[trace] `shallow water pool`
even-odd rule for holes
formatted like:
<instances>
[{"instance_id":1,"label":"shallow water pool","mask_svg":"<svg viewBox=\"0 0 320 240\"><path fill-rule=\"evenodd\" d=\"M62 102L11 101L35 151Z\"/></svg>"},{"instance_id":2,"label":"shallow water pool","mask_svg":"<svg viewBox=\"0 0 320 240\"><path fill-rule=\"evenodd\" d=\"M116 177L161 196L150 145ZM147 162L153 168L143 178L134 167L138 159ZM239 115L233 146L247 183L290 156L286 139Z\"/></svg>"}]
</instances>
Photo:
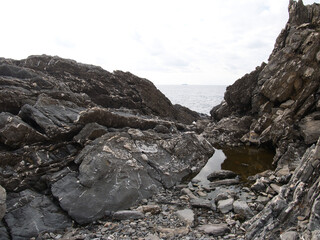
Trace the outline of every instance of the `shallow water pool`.
<instances>
[{"instance_id":1,"label":"shallow water pool","mask_svg":"<svg viewBox=\"0 0 320 240\"><path fill-rule=\"evenodd\" d=\"M269 169L273 169L272 163L274 155L274 151L267 149L261 148L251 147L245 146L247 147L236 147L220 149L215 149L214 155L209 159L207 163L204 167L193 179L200 181L201 184L205 186L209 184L207 177L211 172L218 170L230 170L238 174L243 182L247 181L247 177L251 176Z\"/></svg>"}]
</instances>

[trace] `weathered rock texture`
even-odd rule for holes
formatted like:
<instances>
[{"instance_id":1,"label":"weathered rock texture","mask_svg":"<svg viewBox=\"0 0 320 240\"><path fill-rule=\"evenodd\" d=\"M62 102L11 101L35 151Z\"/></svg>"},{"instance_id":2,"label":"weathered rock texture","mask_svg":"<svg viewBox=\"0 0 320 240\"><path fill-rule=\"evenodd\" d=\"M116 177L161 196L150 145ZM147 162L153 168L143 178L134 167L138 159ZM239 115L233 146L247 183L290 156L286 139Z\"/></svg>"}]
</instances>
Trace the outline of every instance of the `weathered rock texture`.
<instances>
[{"instance_id":1,"label":"weathered rock texture","mask_svg":"<svg viewBox=\"0 0 320 240\"><path fill-rule=\"evenodd\" d=\"M227 144L237 144L272 145L278 150L274 162L281 165L290 164L293 170L298 163L294 161L299 159L307 147L316 142L320 135L319 106L320 97L319 93L320 65L320 6L316 4L304 6L302 1L290 1L289 6L290 18L285 28L278 37L273 51L267 64L263 64L251 73L246 75L227 88L223 103L212 109L211 116L217 121L212 127L207 129L208 137L212 139L212 143ZM300 149L296 152L292 149Z\"/></svg>"},{"instance_id":2,"label":"weathered rock texture","mask_svg":"<svg viewBox=\"0 0 320 240\"><path fill-rule=\"evenodd\" d=\"M277 167L275 173L279 176L279 182L289 183L281 187L271 184L268 190L280 193L271 200L261 212L246 223L246 239L319 239L320 224L319 219L319 202L320 180L319 175L320 99L320 5L315 3L304 7L302 0L297 1L289 0L289 20L276 41L275 47L267 64L264 63L253 72L236 81L234 85L227 88L223 102L218 106L212 109L211 114L214 122L205 129L206 135L213 144L228 145L248 144L273 146L277 151L273 162ZM258 190L265 187L262 176L251 188Z\"/></svg>"},{"instance_id":3,"label":"weathered rock texture","mask_svg":"<svg viewBox=\"0 0 320 240\"><path fill-rule=\"evenodd\" d=\"M110 73L99 67L77 63L76 61L43 55L30 57L22 61L0 58L0 183L8 192L7 211L4 220L12 239L28 239L36 236L42 232L60 230L70 226L73 220L81 224L88 223L103 217L114 211L128 208L140 200L149 197L161 189L172 187L193 171L197 171L202 167L213 152L212 146L201 136L192 131L188 124L200 118L198 114L180 106L173 106L170 101L147 80L119 71ZM0 192L0 220L5 211L5 191Z\"/></svg>"}]
</instances>

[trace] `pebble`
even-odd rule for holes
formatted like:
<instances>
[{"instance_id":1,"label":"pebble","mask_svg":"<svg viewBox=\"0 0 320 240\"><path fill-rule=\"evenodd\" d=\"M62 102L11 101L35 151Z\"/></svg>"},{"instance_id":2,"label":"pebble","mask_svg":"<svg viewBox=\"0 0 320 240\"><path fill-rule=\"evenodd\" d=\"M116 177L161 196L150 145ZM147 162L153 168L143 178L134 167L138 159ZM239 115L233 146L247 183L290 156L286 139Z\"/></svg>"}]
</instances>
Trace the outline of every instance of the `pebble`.
<instances>
[{"instance_id":1,"label":"pebble","mask_svg":"<svg viewBox=\"0 0 320 240\"><path fill-rule=\"evenodd\" d=\"M194 212L190 209L183 209L185 210L180 210L176 212L176 214L180 220L181 220L189 225L193 224L194 220Z\"/></svg>"},{"instance_id":2,"label":"pebble","mask_svg":"<svg viewBox=\"0 0 320 240\"><path fill-rule=\"evenodd\" d=\"M98 239L104 240L129 239L143 240L176 239L237 239L244 239L244 233L242 229L242 220L239 215L252 216L251 208L255 214L264 208L264 204L271 199L260 193L256 201L256 196L248 187L236 186L226 186L218 187L215 191L211 191L204 194L202 187L192 188L195 192L194 194L185 184L182 188L176 187L171 190L167 190L160 192L151 198L142 200L141 205L133 207L129 210L115 212L112 219L106 222L102 221L98 221L94 224L84 226L80 226L69 229L64 233L55 233L54 237L47 235L42 239L81 239L85 240ZM216 212L215 203L216 201L219 211ZM305 225L305 223L301 221L301 225ZM200 196L196 198L195 193Z\"/></svg>"},{"instance_id":3,"label":"pebble","mask_svg":"<svg viewBox=\"0 0 320 240\"><path fill-rule=\"evenodd\" d=\"M214 236L219 236L226 235L224 234L230 232L230 230L227 224L211 224L209 225L204 225L199 227L198 230L201 231L205 232L207 234Z\"/></svg>"},{"instance_id":4,"label":"pebble","mask_svg":"<svg viewBox=\"0 0 320 240\"><path fill-rule=\"evenodd\" d=\"M190 202L191 206L194 207L202 208L206 208L214 210L216 209L216 207L211 201L204 199L199 198L195 199L191 199Z\"/></svg>"},{"instance_id":5,"label":"pebble","mask_svg":"<svg viewBox=\"0 0 320 240\"><path fill-rule=\"evenodd\" d=\"M233 205L234 199L232 198L231 198L224 200L220 200L218 203L218 208L221 212L222 213L227 213L233 209Z\"/></svg>"}]
</instances>

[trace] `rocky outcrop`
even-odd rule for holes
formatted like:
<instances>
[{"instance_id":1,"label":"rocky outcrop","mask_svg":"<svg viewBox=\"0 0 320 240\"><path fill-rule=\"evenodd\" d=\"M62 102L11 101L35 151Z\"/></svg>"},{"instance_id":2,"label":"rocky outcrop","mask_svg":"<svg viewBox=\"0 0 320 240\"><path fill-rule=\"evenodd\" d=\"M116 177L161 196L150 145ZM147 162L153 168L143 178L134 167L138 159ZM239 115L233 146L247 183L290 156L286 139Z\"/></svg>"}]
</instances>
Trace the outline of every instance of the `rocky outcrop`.
<instances>
[{"instance_id":1,"label":"rocky outcrop","mask_svg":"<svg viewBox=\"0 0 320 240\"><path fill-rule=\"evenodd\" d=\"M299 165L294 172L288 184L281 187L278 195L272 199L260 213L246 223L247 230L246 239L278 239L280 235L280 232L283 237L289 232L297 236L297 239L318 239L320 230L319 213L320 200L319 197L320 190L319 186L320 178L319 170L320 164L320 138L316 145L312 145L304 154Z\"/></svg>"},{"instance_id":2,"label":"rocky outcrop","mask_svg":"<svg viewBox=\"0 0 320 240\"><path fill-rule=\"evenodd\" d=\"M39 56L31 56L26 59L18 61L10 59L0 59L0 75L2 78L0 92L0 111L17 114L25 104L33 105L37 102L39 94L45 94L54 99L69 101L80 107L85 107L97 105L107 108L112 108L117 109L122 108L131 109L143 115L154 115L178 120L184 123L190 123L199 117L196 113L184 108L182 112L179 107L173 106L169 100L159 91L155 87L150 81L138 77L128 72L116 71L112 73L108 72L100 67L78 63L72 60L49 56L43 55Z\"/></svg>"},{"instance_id":3,"label":"rocky outcrop","mask_svg":"<svg viewBox=\"0 0 320 240\"><path fill-rule=\"evenodd\" d=\"M258 193L268 193L258 197L258 201L263 202L267 206L257 209L262 211L246 222L243 226L246 230L245 239L319 239L319 155L320 120L319 122L320 80L320 5L315 3L311 5L304 6L302 0L297 1L289 0L289 21L277 39L274 49L267 64L263 64L254 71L235 82L235 84L227 88L223 102L218 106L212 109L211 114L214 121L204 131L210 142L217 145L216 136L221 135L219 145L236 145L243 144L260 146L265 145L277 149L273 162L276 167L274 174L266 174L257 178L251 189ZM244 118L250 118L251 122L246 128L234 127L242 124ZM270 198L269 193L275 194L274 198Z\"/></svg>"},{"instance_id":4,"label":"rocky outcrop","mask_svg":"<svg viewBox=\"0 0 320 240\"><path fill-rule=\"evenodd\" d=\"M63 176L57 181L53 183L51 189L53 194L59 201L62 208L68 212L68 215L81 224L91 222L105 216L105 212L128 208L134 204L139 200L150 197L162 188L168 188L172 187L183 178L192 173L190 166L194 167L193 171L199 171L201 167L205 164L210 152L212 153L212 148L205 140L198 137L191 133L178 134L172 135L170 139L165 139L168 137L156 133L152 131L142 131L134 129L130 129L126 132L116 133L108 133L89 144L79 153L74 162L79 165L79 172L63 172Z\"/></svg>"},{"instance_id":5,"label":"rocky outcrop","mask_svg":"<svg viewBox=\"0 0 320 240\"><path fill-rule=\"evenodd\" d=\"M233 137L224 137L219 144L227 144L230 139L234 142L257 145L271 145L277 148L277 153L273 163L288 164L284 159L286 154L291 154L291 148L304 148L296 152L300 153L296 160L298 159L307 147L316 142L320 134L318 130L320 126L318 118L319 112L319 83L320 73L319 69L320 61L320 46L319 42L320 36L320 19L319 14L320 8L318 4L304 6L301 0L297 2L291 0L289 6L290 18L285 28L278 37L273 51L267 64L263 64L251 73L246 75L227 88L225 95L225 101L211 111L212 118L218 121L217 126L232 119L231 129L246 116L253 117L249 127L244 131L235 131L239 134L226 134ZM212 135L216 128L214 125L212 128L207 130L208 135ZM225 131L229 131L230 127L224 125ZM238 142L234 137L238 137Z\"/></svg>"},{"instance_id":6,"label":"rocky outcrop","mask_svg":"<svg viewBox=\"0 0 320 240\"><path fill-rule=\"evenodd\" d=\"M99 67L77 63L72 60L42 55L30 57L24 60L0 59L0 183L7 192L7 209L5 202L5 191L0 193L0 218L6 212L0 230L3 236L7 235L14 239L27 239L39 236L44 232L54 232L71 226L74 221L81 224L86 224L107 216L114 211L126 209L140 201L149 197L161 190L171 188L191 173L198 171L206 162L214 150L208 141L194 132L192 127L186 124L199 119L199 115L181 106L173 106L170 101L147 80L121 71L110 73Z\"/></svg>"}]
</instances>

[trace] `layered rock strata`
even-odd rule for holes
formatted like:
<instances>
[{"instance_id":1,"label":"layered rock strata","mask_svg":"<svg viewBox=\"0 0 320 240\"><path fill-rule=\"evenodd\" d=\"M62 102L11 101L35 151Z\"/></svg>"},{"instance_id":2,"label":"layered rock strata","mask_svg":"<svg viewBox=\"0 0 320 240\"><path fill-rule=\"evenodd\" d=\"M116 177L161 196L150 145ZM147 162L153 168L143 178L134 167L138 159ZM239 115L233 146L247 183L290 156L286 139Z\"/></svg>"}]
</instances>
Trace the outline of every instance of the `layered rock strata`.
<instances>
[{"instance_id":1,"label":"layered rock strata","mask_svg":"<svg viewBox=\"0 0 320 240\"><path fill-rule=\"evenodd\" d=\"M268 61L227 88L223 102L212 109L211 115L214 120L205 130L207 136L213 144L226 145L239 145L246 144L272 147L277 150L273 162L276 167L275 173L258 177L251 189L258 192L265 191L278 194L270 200L266 199L267 205L262 211L243 225L246 232L245 239L319 239L319 160L320 114L319 109L320 94L320 5L315 3L311 5L304 6L301 0L297 1L289 0L289 20L276 41L275 47ZM279 187L280 183L285 185Z\"/></svg>"},{"instance_id":2,"label":"layered rock strata","mask_svg":"<svg viewBox=\"0 0 320 240\"><path fill-rule=\"evenodd\" d=\"M198 172L214 151L209 142L200 135L196 134L188 124L199 119L199 115L186 108L174 105L149 81L121 71L110 73L99 67L77 63L72 60L42 55L30 57L24 60L0 59L0 183L6 191L0 189L0 218L6 211L0 231L8 230L6 234L13 239L27 239L38 236L42 232L52 232L70 227L73 221L79 224L87 224L107 216L112 212L130 207L143 199L150 197L158 191L172 187L193 172Z\"/></svg>"}]
</instances>

